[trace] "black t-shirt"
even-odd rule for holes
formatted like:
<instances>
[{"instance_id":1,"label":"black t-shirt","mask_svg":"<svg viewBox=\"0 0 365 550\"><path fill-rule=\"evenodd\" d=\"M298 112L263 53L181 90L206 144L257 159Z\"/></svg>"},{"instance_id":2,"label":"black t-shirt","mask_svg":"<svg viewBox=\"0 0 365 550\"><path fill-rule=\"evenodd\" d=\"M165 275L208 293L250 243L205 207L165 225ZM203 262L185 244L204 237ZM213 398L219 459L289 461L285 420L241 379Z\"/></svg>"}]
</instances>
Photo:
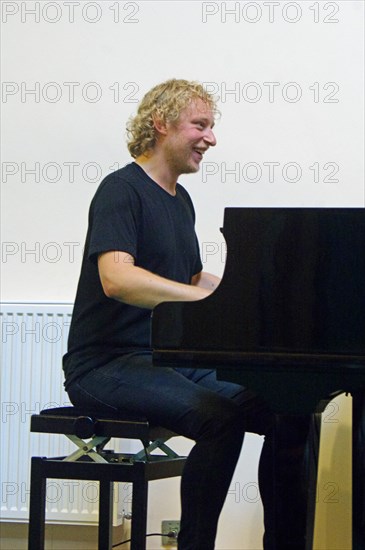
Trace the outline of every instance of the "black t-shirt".
<instances>
[{"instance_id":1,"label":"black t-shirt","mask_svg":"<svg viewBox=\"0 0 365 550\"><path fill-rule=\"evenodd\" d=\"M86 372L107 363L119 355L133 351L150 349L150 332L151 310L128 305L105 296L101 285L97 264L98 255L103 252L115 250L130 253L135 259L135 264L163 277L183 283L189 284L192 276L201 271L202 267L194 226L195 220L194 208L187 191L178 183L175 196L170 195L148 176L140 166L133 162L106 177L100 185L91 203L89 214L89 223L81 271L73 313L68 342L68 351L62 360L66 379L66 388L75 379Z\"/></svg>"}]
</instances>

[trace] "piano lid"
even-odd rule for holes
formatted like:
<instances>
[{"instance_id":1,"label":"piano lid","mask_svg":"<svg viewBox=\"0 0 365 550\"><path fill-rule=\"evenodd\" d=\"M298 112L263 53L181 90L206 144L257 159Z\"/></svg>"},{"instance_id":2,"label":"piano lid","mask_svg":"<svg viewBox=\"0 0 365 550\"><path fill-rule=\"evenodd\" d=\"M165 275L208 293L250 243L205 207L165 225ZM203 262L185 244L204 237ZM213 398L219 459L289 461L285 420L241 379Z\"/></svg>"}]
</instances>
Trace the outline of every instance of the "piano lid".
<instances>
[{"instance_id":1,"label":"piano lid","mask_svg":"<svg viewBox=\"0 0 365 550\"><path fill-rule=\"evenodd\" d=\"M195 302L168 302L158 305L153 311L152 334L152 346L154 350L177 350L194 352L229 352L233 361L240 361L244 355L280 360L310 357L321 361L340 356L356 362L365 363L365 209L359 208L225 208L223 232L227 245L227 256L224 273L221 283L214 293L206 299Z\"/></svg>"}]
</instances>

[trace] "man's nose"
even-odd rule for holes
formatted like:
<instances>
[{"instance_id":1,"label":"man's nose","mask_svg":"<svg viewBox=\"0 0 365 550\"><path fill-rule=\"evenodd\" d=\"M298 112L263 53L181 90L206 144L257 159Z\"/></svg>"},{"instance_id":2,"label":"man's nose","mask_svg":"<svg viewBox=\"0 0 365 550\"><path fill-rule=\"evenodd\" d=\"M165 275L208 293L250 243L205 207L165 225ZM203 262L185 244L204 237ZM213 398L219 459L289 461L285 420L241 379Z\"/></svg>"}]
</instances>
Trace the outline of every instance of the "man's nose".
<instances>
[{"instance_id":1,"label":"man's nose","mask_svg":"<svg viewBox=\"0 0 365 550\"><path fill-rule=\"evenodd\" d=\"M208 128L206 132L204 137L204 141L211 146L215 146L216 144L216 139L212 129L210 128Z\"/></svg>"}]
</instances>

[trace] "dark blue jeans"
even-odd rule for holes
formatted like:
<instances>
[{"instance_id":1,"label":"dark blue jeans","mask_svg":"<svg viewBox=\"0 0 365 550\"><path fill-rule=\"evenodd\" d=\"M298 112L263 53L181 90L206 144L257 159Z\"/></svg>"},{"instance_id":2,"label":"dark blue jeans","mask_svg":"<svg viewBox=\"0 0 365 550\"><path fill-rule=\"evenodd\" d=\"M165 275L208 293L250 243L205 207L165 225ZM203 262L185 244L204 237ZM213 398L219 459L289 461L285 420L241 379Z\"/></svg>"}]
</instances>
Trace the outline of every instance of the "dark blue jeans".
<instances>
[{"instance_id":1,"label":"dark blue jeans","mask_svg":"<svg viewBox=\"0 0 365 550\"><path fill-rule=\"evenodd\" d=\"M203 369L175 369L153 366L150 353L125 355L100 368L95 369L73 383L67 390L73 405L125 411L146 417L151 423L165 427L196 442L188 457L181 481L181 500L182 508L179 550L214 550L218 519L228 491L240 453L245 431L266 435L259 468L259 484L265 512L265 524L270 530L272 510L270 485L271 465L271 437L274 421L274 417L270 410L256 395L239 385L216 380L215 371ZM266 532L265 538L269 541L270 537Z\"/></svg>"}]
</instances>

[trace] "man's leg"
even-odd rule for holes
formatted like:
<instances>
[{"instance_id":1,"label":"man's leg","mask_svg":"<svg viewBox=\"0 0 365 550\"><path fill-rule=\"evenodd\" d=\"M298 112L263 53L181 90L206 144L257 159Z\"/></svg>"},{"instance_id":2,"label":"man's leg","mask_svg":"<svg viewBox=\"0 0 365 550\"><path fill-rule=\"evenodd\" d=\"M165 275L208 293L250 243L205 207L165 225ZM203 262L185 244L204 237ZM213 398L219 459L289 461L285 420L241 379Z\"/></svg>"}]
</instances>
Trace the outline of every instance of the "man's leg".
<instances>
[{"instance_id":1,"label":"man's leg","mask_svg":"<svg viewBox=\"0 0 365 550\"><path fill-rule=\"evenodd\" d=\"M191 452L189 465L192 469L188 476L182 478L182 502L186 500L187 505L183 507L183 518L186 513L186 522L181 523L187 527L193 521L189 514L189 508L188 504L191 492L198 496L199 505L198 512L200 516L196 524L199 533L195 533L196 546L188 546L189 534L188 530L182 548L196 549L214 548L214 539L210 540L206 538L206 532L203 528L207 515L214 518L216 523L228 491L241 449L243 438L238 437L248 431L260 434L270 433L274 417L266 405L251 392L236 384L217 380L215 371L211 371L200 369L176 369L195 383L219 396L230 399L236 406L236 413L230 422L222 426L223 434L221 439L217 431L214 441L202 440L194 448ZM218 505L211 497L211 491L216 483L222 488L221 497ZM205 445L205 459L201 457ZM181 529L181 539L186 534ZM207 539L212 546L206 546ZM219 421L217 416L216 425ZM196 451L196 462L194 455ZM269 468L270 463L266 463ZM196 487L194 492L194 483Z\"/></svg>"},{"instance_id":2,"label":"man's leg","mask_svg":"<svg viewBox=\"0 0 365 550\"><path fill-rule=\"evenodd\" d=\"M86 375L69 389L70 398L75 405L104 406L145 416L152 422L166 427L196 442L188 458L181 482L182 508L181 530L179 540L179 550L213 550L219 515L226 497L240 452L246 423L260 416L269 418L269 414L262 407L263 415L256 414L257 398L238 385L216 381L214 371L177 370L152 366L151 355L128 355Z\"/></svg>"},{"instance_id":3,"label":"man's leg","mask_svg":"<svg viewBox=\"0 0 365 550\"><path fill-rule=\"evenodd\" d=\"M312 516L314 507L317 460L316 455L318 444L312 430L312 426L315 420L310 414L306 416L280 416L276 418L275 428L271 437L266 438L260 459L259 476L259 483L264 509L264 521L265 525L264 546L265 550L304 550L310 547L313 534L314 521Z\"/></svg>"},{"instance_id":4,"label":"man's leg","mask_svg":"<svg viewBox=\"0 0 365 550\"><path fill-rule=\"evenodd\" d=\"M219 394L233 399L240 407L240 413L245 431L266 435L265 436L259 467L259 486L264 509L264 519L265 527L264 546L265 550L304 550L310 546L306 541L311 539L313 527L310 504L309 499L315 499L315 482L313 478L316 459L315 455L316 437L312 442L315 419L311 415L303 416L274 416L265 404L253 394L236 384L217 381L214 371L187 369L177 369L195 382ZM236 421L236 429L241 424Z\"/></svg>"}]
</instances>

